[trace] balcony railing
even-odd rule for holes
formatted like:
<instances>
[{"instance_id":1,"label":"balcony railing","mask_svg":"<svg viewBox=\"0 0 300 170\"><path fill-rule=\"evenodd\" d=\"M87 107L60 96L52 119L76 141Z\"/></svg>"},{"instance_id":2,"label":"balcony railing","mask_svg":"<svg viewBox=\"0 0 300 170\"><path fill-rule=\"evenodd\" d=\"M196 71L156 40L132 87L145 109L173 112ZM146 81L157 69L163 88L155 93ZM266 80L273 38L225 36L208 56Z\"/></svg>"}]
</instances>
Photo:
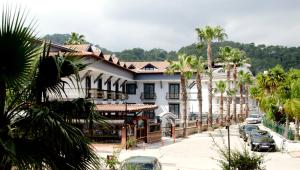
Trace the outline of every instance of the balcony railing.
<instances>
[{"instance_id":1,"label":"balcony railing","mask_svg":"<svg viewBox=\"0 0 300 170\"><path fill-rule=\"evenodd\" d=\"M124 93L120 92L111 91L95 89L91 89L87 90L87 92L86 97L89 98L101 99L106 100L110 99L115 100L123 100L128 99L128 95Z\"/></svg>"},{"instance_id":2,"label":"balcony railing","mask_svg":"<svg viewBox=\"0 0 300 170\"><path fill-rule=\"evenodd\" d=\"M141 97L139 97L143 100L155 100L156 98L156 93L141 93Z\"/></svg>"},{"instance_id":3,"label":"balcony railing","mask_svg":"<svg viewBox=\"0 0 300 170\"><path fill-rule=\"evenodd\" d=\"M175 100L180 98L180 93L166 93L166 99L174 99L172 100L176 99Z\"/></svg>"}]
</instances>

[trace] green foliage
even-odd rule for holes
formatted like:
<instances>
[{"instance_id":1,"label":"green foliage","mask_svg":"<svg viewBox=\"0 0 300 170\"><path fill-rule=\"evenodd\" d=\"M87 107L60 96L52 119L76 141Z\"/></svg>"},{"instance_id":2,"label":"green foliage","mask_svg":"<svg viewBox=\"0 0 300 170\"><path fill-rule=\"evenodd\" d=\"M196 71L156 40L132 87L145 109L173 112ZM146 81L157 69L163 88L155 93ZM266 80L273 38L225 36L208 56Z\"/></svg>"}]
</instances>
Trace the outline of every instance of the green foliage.
<instances>
[{"instance_id":1,"label":"green foliage","mask_svg":"<svg viewBox=\"0 0 300 170\"><path fill-rule=\"evenodd\" d=\"M222 144L219 144L212 135L210 135L213 141L215 147L220 157L219 159L215 159L219 162L220 167L224 170L265 170L264 165L265 159L264 155L253 152L248 151L246 147L245 148L244 146L242 150L234 149L230 149L230 155L229 152L229 148L226 146L224 137L220 130L220 135L222 138ZM230 161L230 168L229 165L229 159Z\"/></svg>"},{"instance_id":2,"label":"green foliage","mask_svg":"<svg viewBox=\"0 0 300 170\"><path fill-rule=\"evenodd\" d=\"M86 44L87 42L85 39L84 35L81 35L75 32L71 32L71 35L68 40L64 42L64 44L71 45L73 45Z\"/></svg>"},{"instance_id":3,"label":"green foliage","mask_svg":"<svg viewBox=\"0 0 300 170\"><path fill-rule=\"evenodd\" d=\"M220 56L217 50L221 47L231 46L233 48L237 48L245 51L247 56L249 56L251 66L250 68L253 74L255 75L259 72L266 70L275 66L280 63L286 71L292 68L300 68L300 47L290 47L278 46L270 45L272 46L267 46L263 44L259 45L255 45L254 43L241 43L230 41L225 41L223 42L212 42L212 48L213 58L216 59ZM182 53L189 55L206 56L206 45L202 45L199 49L199 44L194 43L190 45L182 47L177 51L172 51L168 52L162 49L154 49L147 51L140 48L136 48L124 50L120 52L114 52L121 60L126 61L157 61L172 60L176 60L177 56L177 52ZM50 40L55 43L63 44L70 38L71 34L53 34L51 35L47 35L43 38L46 40ZM99 48L106 54L111 54L114 53L104 48Z\"/></svg>"},{"instance_id":4,"label":"green foliage","mask_svg":"<svg viewBox=\"0 0 300 170\"><path fill-rule=\"evenodd\" d=\"M29 21L30 25L25 28L25 23L28 22L26 19L25 11L17 10L13 13L10 12L8 8L2 12L2 18L0 28L0 47L2 59L0 63L0 79L1 83L5 83L6 86L10 88L15 87L21 86L21 84L27 81L33 69L32 65L34 65L37 60L37 55L38 49L35 44L33 40L36 39L34 29L33 21Z\"/></svg>"},{"instance_id":5,"label":"green foliage","mask_svg":"<svg viewBox=\"0 0 300 170\"><path fill-rule=\"evenodd\" d=\"M277 64L281 64L285 70L292 68L300 68L300 47L290 47L276 46L256 45L253 43L248 44L244 43L240 43L231 41L226 41L222 42L218 42L212 43L213 56L215 60L219 56L218 51L219 47L231 46L231 47L240 49L246 52L246 55L249 56L250 60L251 67L250 68L253 74L255 75L259 72L264 71L277 65ZM197 44L193 44L188 46L183 47L177 52L183 52L188 55L192 55L203 56L206 54L206 49L205 45L202 49L197 49Z\"/></svg>"},{"instance_id":6,"label":"green foliage","mask_svg":"<svg viewBox=\"0 0 300 170\"><path fill-rule=\"evenodd\" d=\"M273 121L267 118L264 118L262 122L263 122L263 125L269 128L275 132L281 135L284 135L285 129L285 127L283 125L276 123ZM294 138L294 134L292 130L290 129L288 129L288 139L293 140L294 140L295 136Z\"/></svg>"},{"instance_id":7,"label":"green foliage","mask_svg":"<svg viewBox=\"0 0 300 170\"><path fill-rule=\"evenodd\" d=\"M101 160L103 160L105 164L105 168L104 166L103 169L107 168L108 166L109 170L117 170L121 163L119 160L119 157L121 150L114 150L112 155L109 155L105 158L101 157Z\"/></svg>"},{"instance_id":8,"label":"green foliage","mask_svg":"<svg viewBox=\"0 0 300 170\"><path fill-rule=\"evenodd\" d=\"M136 139L135 139L132 137L128 137L128 139L126 143L127 147L127 148L131 148L136 146Z\"/></svg>"},{"instance_id":9,"label":"green foliage","mask_svg":"<svg viewBox=\"0 0 300 170\"><path fill-rule=\"evenodd\" d=\"M147 51L143 49L139 48L134 48L130 50L125 50L121 52L117 52L115 53L121 60L126 61L158 61L171 60L175 60L177 59L177 55L175 51L172 51L168 52L164 50L155 48L151 50Z\"/></svg>"},{"instance_id":10,"label":"green foliage","mask_svg":"<svg viewBox=\"0 0 300 170\"><path fill-rule=\"evenodd\" d=\"M59 44L63 44L72 36L69 34L59 34L55 33L57 34L51 34L53 35L48 34L43 37L43 39L47 41L51 41L52 43Z\"/></svg>"},{"instance_id":11,"label":"green foliage","mask_svg":"<svg viewBox=\"0 0 300 170\"><path fill-rule=\"evenodd\" d=\"M216 83L215 93L218 92L222 93L223 94L226 90L226 82L225 82L221 80L217 82Z\"/></svg>"},{"instance_id":12,"label":"green foliage","mask_svg":"<svg viewBox=\"0 0 300 170\"><path fill-rule=\"evenodd\" d=\"M52 103L42 102L42 98L47 99L46 95L42 96L44 91L50 89L49 92L59 94L64 84L60 78L75 76L73 80L77 82L79 76L76 75L83 65L67 57L58 56L54 57L48 56L50 47L44 46L39 62L34 62L40 57L36 52L40 49L36 43L32 25L25 25L26 17L23 12L19 9L12 15L8 9L2 13L0 37L1 49L6 57L1 64L0 81L0 169L11 169L13 166L22 169L99 169L99 161L98 157L90 146L90 142L83 134L80 130L65 120L63 113L65 110L58 110ZM42 91L43 93L36 93L36 90ZM46 75L46 79L40 77Z\"/></svg>"}]
</instances>

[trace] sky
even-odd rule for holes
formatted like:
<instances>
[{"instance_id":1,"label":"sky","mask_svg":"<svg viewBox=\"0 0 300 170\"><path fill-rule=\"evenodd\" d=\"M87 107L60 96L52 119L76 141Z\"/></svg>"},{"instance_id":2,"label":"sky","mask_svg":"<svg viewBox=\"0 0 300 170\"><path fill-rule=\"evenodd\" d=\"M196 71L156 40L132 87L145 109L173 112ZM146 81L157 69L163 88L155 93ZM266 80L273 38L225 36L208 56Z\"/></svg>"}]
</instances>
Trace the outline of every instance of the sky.
<instances>
[{"instance_id":1,"label":"sky","mask_svg":"<svg viewBox=\"0 0 300 170\"><path fill-rule=\"evenodd\" d=\"M84 35L88 41L115 52L138 47L146 49L159 48L169 51L174 50L178 50L183 46L189 45L198 41L195 28L208 25L213 26L219 25L224 28L228 36L228 40L244 43L291 46L299 46L300 42L300 0L46 0L0 0L1 8L7 4L13 7L20 6L29 12L28 17L36 19L38 24L37 28L39 37L41 37L47 34L76 32Z\"/></svg>"}]
</instances>

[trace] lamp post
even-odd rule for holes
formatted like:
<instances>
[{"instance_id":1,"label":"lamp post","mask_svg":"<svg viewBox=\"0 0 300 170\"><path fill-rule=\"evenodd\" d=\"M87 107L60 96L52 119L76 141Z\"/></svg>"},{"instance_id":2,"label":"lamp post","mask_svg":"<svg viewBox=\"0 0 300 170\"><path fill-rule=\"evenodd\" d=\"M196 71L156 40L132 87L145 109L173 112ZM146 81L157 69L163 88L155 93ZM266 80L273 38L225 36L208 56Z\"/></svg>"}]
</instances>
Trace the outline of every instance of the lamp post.
<instances>
[{"instance_id":1,"label":"lamp post","mask_svg":"<svg viewBox=\"0 0 300 170\"><path fill-rule=\"evenodd\" d=\"M226 127L228 134L228 160L229 170L231 166L231 161L230 146L230 124L229 119L227 119L227 123Z\"/></svg>"},{"instance_id":2,"label":"lamp post","mask_svg":"<svg viewBox=\"0 0 300 170\"><path fill-rule=\"evenodd\" d=\"M128 134L127 127L128 129L127 124L127 102L125 102L125 126L126 138L125 149L127 150L128 149L127 144L127 139L128 141L127 137L128 138L127 132Z\"/></svg>"}]
</instances>

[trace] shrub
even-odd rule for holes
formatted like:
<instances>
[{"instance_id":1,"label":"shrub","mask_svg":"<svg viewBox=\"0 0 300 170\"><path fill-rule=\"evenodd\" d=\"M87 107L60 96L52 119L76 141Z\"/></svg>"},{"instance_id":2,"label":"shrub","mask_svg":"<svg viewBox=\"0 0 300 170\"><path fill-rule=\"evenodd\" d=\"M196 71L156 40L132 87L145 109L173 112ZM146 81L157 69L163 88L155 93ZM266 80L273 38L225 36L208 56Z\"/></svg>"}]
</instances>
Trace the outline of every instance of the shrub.
<instances>
[{"instance_id":1,"label":"shrub","mask_svg":"<svg viewBox=\"0 0 300 170\"><path fill-rule=\"evenodd\" d=\"M224 170L264 170L264 155L259 155L253 152L248 151L246 147L245 148L244 146L242 150L234 149L230 149L230 167L229 164L229 149L226 145L225 142L224 137L221 132L222 141L223 139L223 144L221 145L217 143L212 135L209 135L212 137L214 145L215 145L219 154L220 158L216 160L220 163L220 167Z\"/></svg>"},{"instance_id":2,"label":"shrub","mask_svg":"<svg viewBox=\"0 0 300 170\"><path fill-rule=\"evenodd\" d=\"M136 146L136 140L134 138L130 137L128 137L128 139L126 143L127 147L127 148L131 148Z\"/></svg>"}]
</instances>

